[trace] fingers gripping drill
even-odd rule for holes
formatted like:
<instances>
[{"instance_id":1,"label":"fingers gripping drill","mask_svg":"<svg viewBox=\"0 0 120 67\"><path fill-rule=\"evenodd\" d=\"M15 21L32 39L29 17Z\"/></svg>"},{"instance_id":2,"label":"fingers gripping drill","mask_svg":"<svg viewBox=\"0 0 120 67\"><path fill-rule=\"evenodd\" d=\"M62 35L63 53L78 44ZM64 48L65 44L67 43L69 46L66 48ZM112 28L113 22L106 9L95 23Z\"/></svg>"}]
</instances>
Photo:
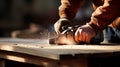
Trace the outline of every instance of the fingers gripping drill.
<instances>
[{"instance_id":1,"label":"fingers gripping drill","mask_svg":"<svg viewBox=\"0 0 120 67\"><path fill-rule=\"evenodd\" d=\"M74 36L75 32L79 26L77 25L72 27L67 27L67 29L66 29L60 34L59 34L57 38L50 39L49 42L51 44L65 45L69 45L67 44L72 45L78 44L79 43L75 42Z\"/></svg>"},{"instance_id":2,"label":"fingers gripping drill","mask_svg":"<svg viewBox=\"0 0 120 67\"><path fill-rule=\"evenodd\" d=\"M87 44L84 42L76 42L74 36L74 35L76 31L79 26L80 25L75 25L77 26L68 27L60 34L59 34L57 38L50 39L49 42L51 44L65 45L72 45L83 44ZM103 36L102 32L95 37L91 39L90 44L101 44L99 43L103 41Z\"/></svg>"}]
</instances>

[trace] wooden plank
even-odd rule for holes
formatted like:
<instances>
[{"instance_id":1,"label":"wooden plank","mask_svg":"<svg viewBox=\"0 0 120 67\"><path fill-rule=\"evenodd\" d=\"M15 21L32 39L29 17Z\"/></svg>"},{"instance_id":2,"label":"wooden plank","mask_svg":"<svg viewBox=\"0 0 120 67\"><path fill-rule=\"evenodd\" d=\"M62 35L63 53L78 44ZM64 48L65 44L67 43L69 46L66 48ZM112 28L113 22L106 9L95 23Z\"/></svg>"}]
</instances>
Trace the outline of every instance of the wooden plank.
<instances>
[{"instance_id":1,"label":"wooden plank","mask_svg":"<svg viewBox=\"0 0 120 67\"><path fill-rule=\"evenodd\" d=\"M44 57L57 60L60 60L60 56L63 55L70 55L74 56L76 54L90 54L103 53L107 53L120 52L120 45L111 46L99 45L70 45L58 46L44 45L34 45L20 44L13 45L11 44L12 45L8 44L0 44L0 50L12 51L15 52L27 54L37 56Z\"/></svg>"},{"instance_id":2,"label":"wooden plank","mask_svg":"<svg viewBox=\"0 0 120 67\"><path fill-rule=\"evenodd\" d=\"M49 59L54 59L58 60L59 59L59 55L49 52L43 50L45 49L42 50L42 48L35 47L37 48L33 47L34 48L28 47L23 47L22 45L22 47L15 45L9 45L11 44L8 45L4 44L0 44L0 50L9 51L21 53L31 55L42 57L51 58Z\"/></svg>"},{"instance_id":3,"label":"wooden plank","mask_svg":"<svg viewBox=\"0 0 120 67\"><path fill-rule=\"evenodd\" d=\"M15 52L22 53L30 55L38 56L52 59L59 60L60 60L61 55L70 55L75 56L77 54L94 54L103 53L107 53L120 52L120 45L50 45L46 43L46 40L36 39L18 39L4 38L0 38L0 50L10 51Z\"/></svg>"},{"instance_id":4,"label":"wooden plank","mask_svg":"<svg viewBox=\"0 0 120 67\"><path fill-rule=\"evenodd\" d=\"M26 54L20 53L15 52L7 51L0 50L0 58L1 58L14 61L20 62L33 64L38 65L45 67L49 66L48 67L50 66L55 67L56 67L58 62L58 61L47 58L35 56Z\"/></svg>"},{"instance_id":5,"label":"wooden plank","mask_svg":"<svg viewBox=\"0 0 120 67\"><path fill-rule=\"evenodd\" d=\"M0 50L0 58L3 58L9 60L20 62L33 64L42 66L43 67L88 67L87 64L87 59L85 56L79 57L81 58L71 59L65 59L59 60L59 61L46 58L42 57L41 57L30 55L19 53L8 51L4 51Z\"/></svg>"},{"instance_id":6,"label":"wooden plank","mask_svg":"<svg viewBox=\"0 0 120 67\"><path fill-rule=\"evenodd\" d=\"M85 55L92 54L98 54L111 53L118 52L119 54L120 50L120 45L58 45L60 46L56 45L50 45L45 42L43 43L44 42L39 42L39 40L32 40L29 41L29 38L28 40L20 39L21 40L17 39L18 40L11 39L13 40L9 39L11 40L0 40L0 58L2 58L6 59L20 62L29 63L33 64L40 65L48 67L88 67L87 64L87 56L83 56ZM73 57L76 57L76 55L80 55L79 57L72 59L74 58L68 57L68 59L64 58L60 58L66 56L69 55ZM42 40L40 40L40 41L44 41Z\"/></svg>"}]
</instances>

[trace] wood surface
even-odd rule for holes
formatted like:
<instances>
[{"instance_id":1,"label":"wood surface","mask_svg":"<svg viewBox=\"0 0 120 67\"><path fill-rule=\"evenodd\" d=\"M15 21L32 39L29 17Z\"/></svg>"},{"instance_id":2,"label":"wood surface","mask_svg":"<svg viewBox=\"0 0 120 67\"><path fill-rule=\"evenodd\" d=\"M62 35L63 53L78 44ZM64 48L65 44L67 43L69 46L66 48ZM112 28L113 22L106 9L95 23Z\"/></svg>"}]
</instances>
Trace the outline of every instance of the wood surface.
<instances>
[{"instance_id":1,"label":"wood surface","mask_svg":"<svg viewBox=\"0 0 120 67\"><path fill-rule=\"evenodd\" d=\"M115 45L114 44L110 45L103 44L89 45L52 45L48 44L48 40L34 39L18 39L4 38L0 38L0 58L16 61L21 62L34 64L39 65L41 65L45 67L88 67L87 62L87 55L90 54L103 54L105 57L105 53L111 54L114 53L119 53L120 51L120 46L119 44ZM1 65L4 64L4 61L1 61Z\"/></svg>"},{"instance_id":2,"label":"wood surface","mask_svg":"<svg viewBox=\"0 0 120 67\"><path fill-rule=\"evenodd\" d=\"M14 43L16 44L12 43L14 44L10 43L3 43L1 44L0 45L0 50L11 51L15 52L28 54L31 55L43 57L57 60L60 60L60 56L63 55L71 55L73 56L77 54L90 54L107 53L120 52L120 45L113 45L115 46L111 45L64 45L60 46L56 45L40 44L28 44L30 43L26 44L20 44Z\"/></svg>"}]
</instances>

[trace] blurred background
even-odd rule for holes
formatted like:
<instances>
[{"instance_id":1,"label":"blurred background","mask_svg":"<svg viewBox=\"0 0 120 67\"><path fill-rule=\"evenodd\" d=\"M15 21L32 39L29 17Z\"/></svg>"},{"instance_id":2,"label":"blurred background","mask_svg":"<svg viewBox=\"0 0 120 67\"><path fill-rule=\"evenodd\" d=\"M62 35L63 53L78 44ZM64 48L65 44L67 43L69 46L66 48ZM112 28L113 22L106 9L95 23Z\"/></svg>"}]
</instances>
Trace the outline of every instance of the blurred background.
<instances>
[{"instance_id":1,"label":"blurred background","mask_svg":"<svg viewBox=\"0 0 120 67\"><path fill-rule=\"evenodd\" d=\"M36 38L36 37L40 36L39 39L41 36L42 35L46 35L46 33L50 32L54 32L53 25L59 18L58 13L58 8L60 5L60 0L0 0L0 37L14 37L12 38L20 37L27 38L27 37L22 35L27 34L28 36L28 37L32 38ZM74 20L74 23L77 24L83 24L89 21L90 19L91 14L93 11L92 4L91 6L91 2L90 0L86 0L88 1L83 4L83 5L78 11ZM35 34L34 36L32 35ZM30 35L28 35L29 33Z\"/></svg>"}]
</instances>

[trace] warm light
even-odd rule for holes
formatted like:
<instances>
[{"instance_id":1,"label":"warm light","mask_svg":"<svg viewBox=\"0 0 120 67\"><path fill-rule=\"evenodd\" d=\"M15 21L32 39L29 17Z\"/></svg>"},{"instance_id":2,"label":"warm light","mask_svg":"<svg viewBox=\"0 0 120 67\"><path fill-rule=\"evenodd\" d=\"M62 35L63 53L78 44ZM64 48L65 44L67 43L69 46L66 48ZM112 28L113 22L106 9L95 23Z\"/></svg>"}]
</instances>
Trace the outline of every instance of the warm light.
<instances>
[{"instance_id":1,"label":"warm light","mask_svg":"<svg viewBox=\"0 0 120 67\"><path fill-rule=\"evenodd\" d=\"M23 62L25 62L25 59L21 57L14 56L8 55L5 56L5 57L10 60L18 61ZM15 51L14 47L10 45L1 45L0 48L0 50L13 51Z\"/></svg>"},{"instance_id":2,"label":"warm light","mask_svg":"<svg viewBox=\"0 0 120 67\"><path fill-rule=\"evenodd\" d=\"M9 45L1 45L0 48L2 50L8 50L13 51L15 49Z\"/></svg>"},{"instance_id":3,"label":"warm light","mask_svg":"<svg viewBox=\"0 0 120 67\"><path fill-rule=\"evenodd\" d=\"M7 55L6 57L7 59L16 61L25 62L25 59L21 57L13 56Z\"/></svg>"}]
</instances>

